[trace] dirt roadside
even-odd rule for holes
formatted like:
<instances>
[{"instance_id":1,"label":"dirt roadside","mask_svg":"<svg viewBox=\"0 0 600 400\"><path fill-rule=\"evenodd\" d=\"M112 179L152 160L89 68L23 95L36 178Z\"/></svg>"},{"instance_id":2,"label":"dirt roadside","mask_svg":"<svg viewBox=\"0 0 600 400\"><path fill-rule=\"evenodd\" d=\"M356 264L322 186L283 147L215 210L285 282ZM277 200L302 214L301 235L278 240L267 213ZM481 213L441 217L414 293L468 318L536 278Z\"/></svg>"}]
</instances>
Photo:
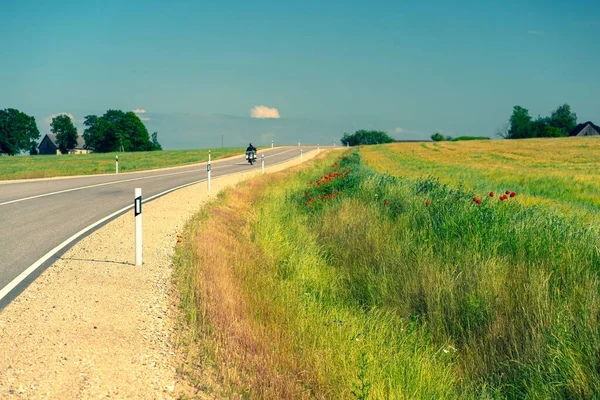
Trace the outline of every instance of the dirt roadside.
<instances>
[{"instance_id":1,"label":"dirt roadside","mask_svg":"<svg viewBox=\"0 0 600 400\"><path fill-rule=\"evenodd\" d=\"M130 399L170 399L178 397L186 384L179 381L176 373L177 357L175 343L176 309L173 305L175 292L171 282L172 260L178 237L187 220L222 189L257 175L260 171L228 176L212 180L210 194L204 182L179 190L144 205L143 223L144 241L144 266L134 267L134 225L132 211L117 218L79 242L62 256L20 295L0 313L0 399L74 399L107 398ZM267 173L274 172L299 164L299 159L264 169ZM315 151L304 155L305 161L317 155Z\"/></svg>"}]
</instances>

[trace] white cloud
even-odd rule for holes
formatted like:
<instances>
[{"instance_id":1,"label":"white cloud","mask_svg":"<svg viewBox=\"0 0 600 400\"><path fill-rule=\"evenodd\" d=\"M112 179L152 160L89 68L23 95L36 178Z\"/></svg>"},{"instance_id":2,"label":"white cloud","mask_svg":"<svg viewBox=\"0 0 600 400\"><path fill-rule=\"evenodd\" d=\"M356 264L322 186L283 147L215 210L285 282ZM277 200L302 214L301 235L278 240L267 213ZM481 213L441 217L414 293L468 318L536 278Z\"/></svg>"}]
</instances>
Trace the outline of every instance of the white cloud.
<instances>
[{"instance_id":1,"label":"white cloud","mask_svg":"<svg viewBox=\"0 0 600 400\"><path fill-rule=\"evenodd\" d=\"M270 108L263 105L259 105L261 106L256 106L251 109L251 117L254 118L273 118L277 119L280 118L279 111L275 108Z\"/></svg>"},{"instance_id":2,"label":"white cloud","mask_svg":"<svg viewBox=\"0 0 600 400\"><path fill-rule=\"evenodd\" d=\"M404 132L404 129L399 127L396 127L395 130L396 133L400 133Z\"/></svg>"},{"instance_id":3,"label":"white cloud","mask_svg":"<svg viewBox=\"0 0 600 400\"><path fill-rule=\"evenodd\" d=\"M49 126L50 124L54 118L60 115L66 115L70 118L72 122L78 122L74 119L76 118L71 114L63 112L58 113L54 114L53 114L44 120Z\"/></svg>"},{"instance_id":4,"label":"white cloud","mask_svg":"<svg viewBox=\"0 0 600 400\"><path fill-rule=\"evenodd\" d=\"M146 113L146 110L144 109L134 109L133 112L137 114L141 114Z\"/></svg>"}]
</instances>

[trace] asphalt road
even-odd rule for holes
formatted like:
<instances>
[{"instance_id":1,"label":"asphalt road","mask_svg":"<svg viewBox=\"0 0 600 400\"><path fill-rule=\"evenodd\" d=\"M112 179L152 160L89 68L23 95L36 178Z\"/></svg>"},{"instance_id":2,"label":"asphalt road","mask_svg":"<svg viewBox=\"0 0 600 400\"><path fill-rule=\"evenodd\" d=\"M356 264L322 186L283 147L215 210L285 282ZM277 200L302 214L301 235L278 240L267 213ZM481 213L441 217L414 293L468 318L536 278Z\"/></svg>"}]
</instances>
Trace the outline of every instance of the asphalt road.
<instances>
[{"instance_id":1,"label":"asphalt road","mask_svg":"<svg viewBox=\"0 0 600 400\"><path fill-rule=\"evenodd\" d=\"M110 175L73 177L13 182L0 182L0 310L8 303L62 254L80 240L105 223L127 211L133 206L134 188L141 188L144 201L150 201L152 197L171 190L207 179L206 163L189 166L151 171ZM261 168L260 158L264 153L265 167L300 157L300 149L305 153L318 149L310 146L294 147L259 150L256 164L250 166L242 156L211 162L211 178Z\"/></svg>"}]
</instances>

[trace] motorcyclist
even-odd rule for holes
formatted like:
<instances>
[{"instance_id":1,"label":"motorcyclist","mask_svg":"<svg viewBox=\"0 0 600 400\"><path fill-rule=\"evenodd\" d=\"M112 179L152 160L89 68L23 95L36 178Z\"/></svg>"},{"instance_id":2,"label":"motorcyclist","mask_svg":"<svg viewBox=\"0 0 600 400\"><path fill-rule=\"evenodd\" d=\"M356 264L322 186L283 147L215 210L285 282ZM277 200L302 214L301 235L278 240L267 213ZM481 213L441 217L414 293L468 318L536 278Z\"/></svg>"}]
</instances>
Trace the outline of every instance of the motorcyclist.
<instances>
[{"instance_id":1,"label":"motorcyclist","mask_svg":"<svg viewBox=\"0 0 600 400\"><path fill-rule=\"evenodd\" d=\"M254 144L250 143L249 144L249 145L246 150L247 152L252 151L256 152L257 150L257 148L252 145Z\"/></svg>"}]
</instances>

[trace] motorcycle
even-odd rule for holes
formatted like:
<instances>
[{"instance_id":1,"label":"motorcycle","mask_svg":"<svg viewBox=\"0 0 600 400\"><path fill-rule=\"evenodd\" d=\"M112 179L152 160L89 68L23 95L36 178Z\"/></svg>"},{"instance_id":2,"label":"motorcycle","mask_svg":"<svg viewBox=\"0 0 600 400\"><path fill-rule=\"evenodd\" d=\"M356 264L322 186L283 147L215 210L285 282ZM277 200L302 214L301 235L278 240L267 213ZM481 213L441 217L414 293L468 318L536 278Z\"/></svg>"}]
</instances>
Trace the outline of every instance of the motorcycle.
<instances>
[{"instance_id":1,"label":"motorcycle","mask_svg":"<svg viewBox=\"0 0 600 400\"><path fill-rule=\"evenodd\" d=\"M256 151L247 151L246 154L246 159L250 164L251 166L256 160Z\"/></svg>"}]
</instances>

